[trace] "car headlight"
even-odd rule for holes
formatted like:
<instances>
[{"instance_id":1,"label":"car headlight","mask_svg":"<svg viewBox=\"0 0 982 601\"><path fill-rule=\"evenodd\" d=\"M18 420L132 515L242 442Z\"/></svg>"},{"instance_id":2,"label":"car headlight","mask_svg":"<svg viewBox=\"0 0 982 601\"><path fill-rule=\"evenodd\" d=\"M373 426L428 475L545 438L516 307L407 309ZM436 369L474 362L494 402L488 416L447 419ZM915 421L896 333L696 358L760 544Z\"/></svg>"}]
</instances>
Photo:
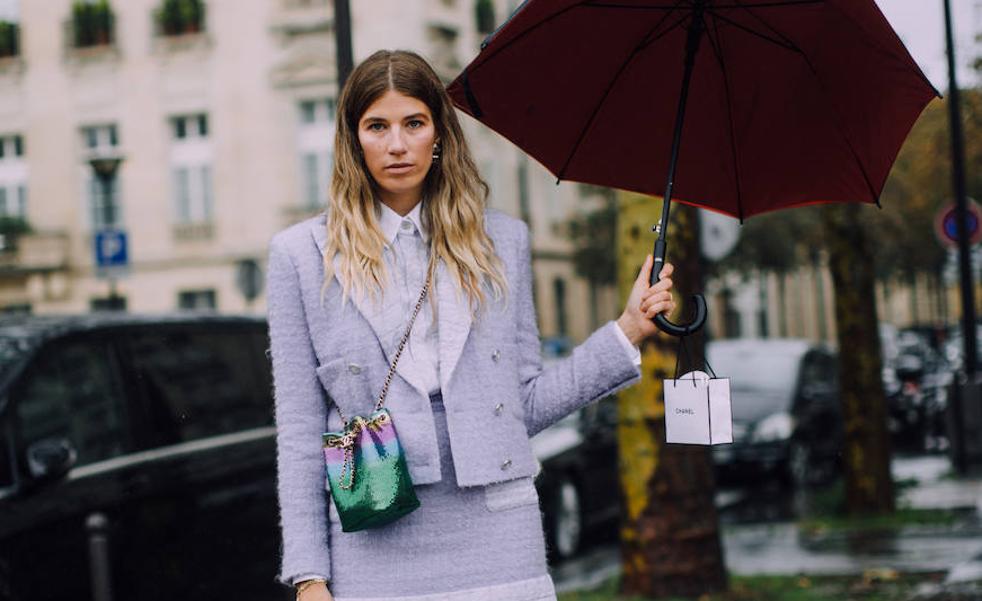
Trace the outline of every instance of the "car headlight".
<instances>
[{"instance_id":1,"label":"car headlight","mask_svg":"<svg viewBox=\"0 0 982 601\"><path fill-rule=\"evenodd\" d=\"M794 429L794 421L791 415L785 412L779 412L768 416L759 422L754 430L752 438L752 442L769 442L781 440L786 440L790 438Z\"/></svg>"}]
</instances>

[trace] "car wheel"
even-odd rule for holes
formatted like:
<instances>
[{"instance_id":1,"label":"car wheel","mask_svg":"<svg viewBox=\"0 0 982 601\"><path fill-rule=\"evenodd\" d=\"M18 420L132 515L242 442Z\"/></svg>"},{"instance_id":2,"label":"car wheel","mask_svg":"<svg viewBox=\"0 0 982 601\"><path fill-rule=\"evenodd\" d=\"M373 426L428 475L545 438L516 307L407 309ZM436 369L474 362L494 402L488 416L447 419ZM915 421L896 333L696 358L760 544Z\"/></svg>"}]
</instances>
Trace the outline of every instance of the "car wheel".
<instances>
[{"instance_id":1,"label":"car wheel","mask_svg":"<svg viewBox=\"0 0 982 601\"><path fill-rule=\"evenodd\" d=\"M553 507L553 515L551 531L552 535L552 546L555 558L561 560L569 559L577 553L581 545L583 534L583 520L580 494L574 482L567 477L563 477L557 485Z\"/></svg>"}]
</instances>

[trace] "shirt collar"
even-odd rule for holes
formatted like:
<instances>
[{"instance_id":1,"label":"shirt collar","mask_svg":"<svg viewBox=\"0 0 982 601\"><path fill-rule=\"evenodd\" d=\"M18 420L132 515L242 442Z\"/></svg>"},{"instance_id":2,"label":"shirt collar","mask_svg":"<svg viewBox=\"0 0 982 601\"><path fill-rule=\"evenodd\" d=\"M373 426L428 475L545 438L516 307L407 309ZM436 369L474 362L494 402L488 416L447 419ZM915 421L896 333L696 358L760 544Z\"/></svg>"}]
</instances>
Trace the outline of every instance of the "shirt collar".
<instances>
[{"instance_id":1,"label":"shirt collar","mask_svg":"<svg viewBox=\"0 0 982 601\"><path fill-rule=\"evenodd\" d=\"M378 217L380 227L387 243L393 245L401 224L404 219L409 219L415 226L419 232L424 243L428 242L428 232L423 226L421 216L421 208L424 201L420 200L404 218L381 201L376 202L381 211L376 213Z\"/></svg>"}]
</instances>

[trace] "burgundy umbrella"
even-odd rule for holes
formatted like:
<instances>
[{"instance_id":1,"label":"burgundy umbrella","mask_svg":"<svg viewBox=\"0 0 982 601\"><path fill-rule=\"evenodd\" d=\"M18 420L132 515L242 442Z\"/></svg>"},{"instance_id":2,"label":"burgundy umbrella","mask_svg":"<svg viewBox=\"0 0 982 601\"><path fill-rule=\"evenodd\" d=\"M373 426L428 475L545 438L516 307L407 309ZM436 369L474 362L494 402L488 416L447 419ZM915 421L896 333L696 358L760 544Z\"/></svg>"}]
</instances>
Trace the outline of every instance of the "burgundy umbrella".
<instances>
[{"instance_id":1,"label":"burgundy umbrella","mask_svg":"<svg viewBox=\"0 0 982 601\"><path fill-rule=\"evenodd\" d=\"M562 180L571 180L651 194L743 218L776 209L826 202L876 202L899 149L922 109L938 93L920 70L872 0L528 0L482 44L482 51L448 88L455 105L518 145ZM707 318L704 297L695 294L695 319L681 326L657 315L661 330L680 337L697 331ZM665 231L671 202L665 202L656 232L651 283L656 282L666 251Z\"/></svg>"}]
</instances>

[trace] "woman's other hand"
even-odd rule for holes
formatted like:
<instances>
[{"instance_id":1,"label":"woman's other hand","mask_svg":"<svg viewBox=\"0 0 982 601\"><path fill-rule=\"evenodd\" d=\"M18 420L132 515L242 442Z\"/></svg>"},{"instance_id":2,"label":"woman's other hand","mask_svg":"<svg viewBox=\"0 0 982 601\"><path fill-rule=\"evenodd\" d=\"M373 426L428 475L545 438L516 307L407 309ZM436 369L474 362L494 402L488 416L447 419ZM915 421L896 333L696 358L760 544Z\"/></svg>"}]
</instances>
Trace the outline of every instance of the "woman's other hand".
<instances>
[{"instance_id":1,"label":"woman's other hand","mask_svg":"<svg viewBox=\"0 0 982 601\"><path fill-rule=\"evenodd\" d=\"M306 588L298 597L298 601L335 601L325 582L318 582Z\"/></svg>"},{"instance_id":2,"label":"woman's other hand","mask_svg":"<svg viewBox=\"0 0 982 601\"><path fill-rule=\"evenodd\" d=\"M674 270L672 264L666 262L659 273L659 281L653 285L648 284L653 261L652 255L648 254L635 281L624 310L617 322L630 341L636 345L656 333L658 329L652 318L661 313L669 314L677 307L671 292L673 283L670 277Z\"/></svg>"}]
</instances>

